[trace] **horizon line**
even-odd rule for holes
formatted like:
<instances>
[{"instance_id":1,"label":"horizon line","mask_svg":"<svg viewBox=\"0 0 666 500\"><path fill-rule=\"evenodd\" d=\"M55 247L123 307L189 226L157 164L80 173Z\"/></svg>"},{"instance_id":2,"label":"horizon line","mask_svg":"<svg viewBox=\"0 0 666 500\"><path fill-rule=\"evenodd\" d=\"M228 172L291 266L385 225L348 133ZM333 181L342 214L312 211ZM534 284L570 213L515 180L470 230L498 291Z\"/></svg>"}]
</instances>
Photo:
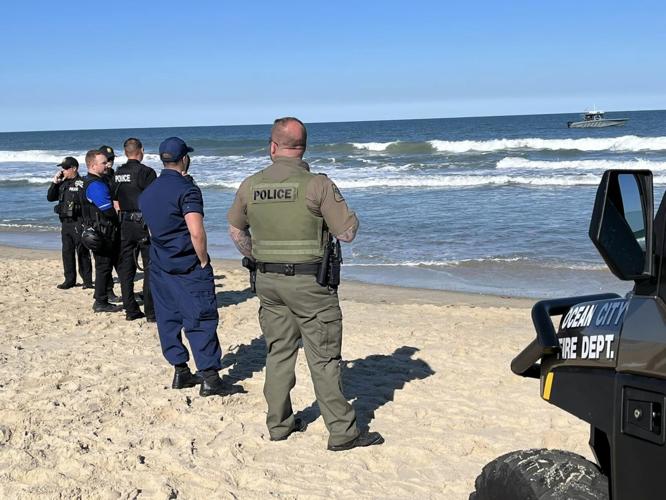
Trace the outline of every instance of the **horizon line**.
<instances>
[{"instance_id":1,"label":"horizon line","mask_svg":"<svg viewBox=\"0 0 666 500\"><path fill-rule=\"evenodd\" d=\"M111 131L134 130L161 129L186 128L205 128L269 126L273 123L255 123L251 124L228 124L206 125L172 125L129 127L99 128L63 129L33 130L1 130L0 134L12 134L54 132L95 131ZM372 123L383 122L406 121L445 120L481 118L492 118L532 116L579 115L584 113L584 111L577 111L575 112L541 113L529 114L522 113L516 114L465 116L431 117L369 120L345 120L323 121L312 121L304 122L308 125L351 123ZM603 111L612 113L627 112L645 112L666 111L665 109L636 109L632 110L617 110Z\"/></svg>"}]
</instances>

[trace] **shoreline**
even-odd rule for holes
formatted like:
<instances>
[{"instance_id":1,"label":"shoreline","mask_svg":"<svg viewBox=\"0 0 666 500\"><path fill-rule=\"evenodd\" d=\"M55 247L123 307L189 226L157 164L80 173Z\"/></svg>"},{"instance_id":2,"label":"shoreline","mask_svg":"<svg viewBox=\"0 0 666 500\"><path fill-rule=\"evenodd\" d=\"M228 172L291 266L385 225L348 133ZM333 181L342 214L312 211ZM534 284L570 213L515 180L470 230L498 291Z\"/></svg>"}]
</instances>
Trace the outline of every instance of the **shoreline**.
<instances>
[{"instance_id":1,"label":"shoreline","mask_svg":"<svg viewBox=\"0 0 666 500\"><path fill-rule=\"evenodd\" d=\"M369 304L380 304L384 303L399 304L459 305L464 304L483 307L505 307L530 308L538 299L466 292L410 287L395 285L368 283L344 277L339 290L340 301L349 300ZM13 258L30 260L41 259L55 259L60 260L60 251L47 249L39 249L0 244L0 259ZM240 260L211 258L213 268L235 269L242 272L248 272L240 265Z\"/></svg>"},{"instance_id":2,"label":"shoreline","mask_svg":"<svg viewBox=\"0 0 666 500\"><path fill-rule=\"evenodd\" d=\"M386 293L392 296L411 296L415 293L431 303L440 303L444 300L460 300L460 296L475 302L488 302L478 297L492 297L502 301L509 299L523 300L527 303L533 303L546 298L586 295L605 291L625 294L629 289L605 267L581 269L575 265L571 267L545 264L537 260L489 259L454 261L450 264L432 265L425 263L421 265L403 264L371 264L346 261L342 268L343 288L353 282L362 285L387 286ZM54 226L54 231L13 231L0 228L0 245L17 249L61 251L59 228ZM209 253L214 261L240 261L240 257L228 238L212 231L209 235ZM442 298L439 292L453 294L457 297ZM396 287L402 292L395 292Z\"/></svg>"}]
</instances>

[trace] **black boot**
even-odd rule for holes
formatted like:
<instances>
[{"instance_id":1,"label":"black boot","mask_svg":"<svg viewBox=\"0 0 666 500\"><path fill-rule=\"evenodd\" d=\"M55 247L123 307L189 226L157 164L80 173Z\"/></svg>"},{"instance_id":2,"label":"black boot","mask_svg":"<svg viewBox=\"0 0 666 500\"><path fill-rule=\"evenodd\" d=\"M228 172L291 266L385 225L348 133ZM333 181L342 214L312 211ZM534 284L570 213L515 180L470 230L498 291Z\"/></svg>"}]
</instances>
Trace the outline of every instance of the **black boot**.
<instances>
[{"instance_id":1,"label":"black boot","mask_svg":"<svg viewBox=\"0 0 666 500\"><path fill-rule=\"evenodd\" d=\"M122 310L122 307L117 305L113 305L107 302L95 301L93 305L93 312L118 312Z\"/></svg>"},{"instance_id":2,"label":"black boot","mask_svg":"<svg viewBox=\"0 0 666 500\"><path fill-rule=\"evenodd\" d=\"M217 370L207 370L203 372L204 378L200 388L200 395L205 397L214 395L225 396L240 393L246 393L245 389L239 385L232 385L222 380L219 376Z\"/></svg>"},{"instance_id":3,"label":"black boot","mask_svg":"<svg viewBox=\"0 0 666 500\"><path fill-rule=\"evenodd\" d=\"M308 423L298 418L296 418L294 422L294 426L292 430L285 435L280 437L275 437L271 436L269 441L281 441L285 440L292 434L298 432L303 432L308 428Z\"/></svg>"},{"instance_id":4,"label":"black boot","mask_svg":"<svg viewBox=\"0 0 666 500\"><path fill-rule=\"evenodd\" d=\"M327 449L330 451L343 451L352 449L358 447L363 447L382 444L384 441L383 437L377 432L367 432L362 434L361 434L349 442L338 445L328 445Z\"/></svg>"},{"instance_id":5,"label":"black boot","mask_svg":"<svg viewBox=\"0 0 666 500\"><path fill-rule=\"evenodd\" d=\"M57 288L60 289L64 290L72 288L77 285L76 284L72 282L68 282L66 281L62 283L57 285Z\"/></svg>"},{"instance_id":6,"label":"black boot","mask_svg":"<svg viewBox=\"0 0 666 500\"><path fill-rule=\"evenodd\" d=\"M203 377L197 374L193 374L185 363L185 366L176 366L172 384L172 389L181 389L194 387L199 384L203 383Z\"/></svg>"},{"instance_id":7,"label":"black boot","mask_svg":"<svg viewBox=\"0 0 666 500\"><path fill-rule=\"evenodd\" d=\"M122 302L122 299L114 293L113 288L112 288L108 290L107 291L107 297L109 302L118 303Z\"/></svg>"},{"instance_id":8,"label":"black boot","mask_svg":"<svg viewBox=\"0 0 666 500\"><path fill-rule=\"evenodd\" d=\"M139 310L138 311L130 312L126 313L126 320L128 321L132 321L143 318L145 317L144 313Z\"/></svg>"}]
</instances>

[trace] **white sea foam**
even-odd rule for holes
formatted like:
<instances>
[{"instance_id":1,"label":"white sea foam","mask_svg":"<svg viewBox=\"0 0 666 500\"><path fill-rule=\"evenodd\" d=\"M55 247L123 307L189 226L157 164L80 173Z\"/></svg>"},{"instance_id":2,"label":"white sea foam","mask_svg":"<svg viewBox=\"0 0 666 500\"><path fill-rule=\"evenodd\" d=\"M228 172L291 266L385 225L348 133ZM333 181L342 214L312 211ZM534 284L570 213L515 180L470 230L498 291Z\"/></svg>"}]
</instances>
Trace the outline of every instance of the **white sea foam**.
<instances>
[{"instance_id":1,"label":"white sea foam","mask_svg":"<svg viewBox=\"0 0 666 500\"><path fill-rule=\"evenodd\" d=\"M221 181L209 180L197 180L197 185L200 187L210 187L228 189L238 189L241 183L240 181L235 182L233 181L225 182Z\"/></svg>"},{"instance_id":2,"label":"white sea foam","mask_svg":"<svg viewBox=\"0 0 666 500\"><path fill-rule=\"evenodd\" d=\"M0 151L0 162L23 162L46 163L56 164L61 162L65 156L83 157L85 152L64 151L34 150L12 151L8 151Z\"/></svg>"},{"instance_id":3,"label":"white sea foam","mask_svg":"<svg viewBox=\"0 0 666 500\"><path fill-rule=\"evenodd\" d=\"M464 266L472 264L503 264L520 262L520 265L529 264L551 269L565 269L585 271L596 271L608 269L604 264L577 264L561 262L536 262L532 259L525 257L485 257L487 258L460 259L429 261L406 261L394 263L354 263L344 265L347 267L455 267Z\"/></svg>"},{"instance_id":4,"label":"white sea foam","mask_svg":"<svg viewBox=\"0 0 666 500\"><path fill-rule=\"evenodd\" d=\"M483 141L451 141L435 140L429 141L433 148L440 152L462 153L474 151L481 152L487 152L516 149L549 150L610 151L659 151L666 150L666 137L652 137L622 136L611 138L595 138L559 139L526 138L516 139L498 139Z\"/></svg>"},{"instance_id":5,"label":"white sea foam","mask_svg":"<svg viewBox=\"0 0 666 500\"><path fill-rule=\"evenodd\" d=\"M10 223L0 222L0 229L13 230L22 230L45 231L54 231L59 230L59 227L54 225L50 226L37 224L25 223Z\"/></svg>"},{"instance_id":6,"label":"white sea foam","mask_svg":"<svg viewBox=\"0 0 666 500\"><path fill-rule=\"evenodd\" d=\"M38 184L47 184L52 181L52 177L36 176L29 176L17 174L12 175L0 175L0 183L15 183Z\"/></svg>"},{"instance_id":7,"label":"white sea foam","mask_svg":"<svg viewBox=\"0 0 666 500\"><path fill-rule=\"evenodd\" d=\"M432 176L428 177L422 176L410 176L390 178L364 179L346 179L335 182L340 188L353 189L386 187L391 188L434 188L487 186L498 186L514 184L519 185L544 186L561 186L594 185L599 184L600 176L591 174L574 176L533 176L489 175L480 175L474 176L468 175Z\"/></svg>"},{"instance_id":8,"label":"white sea foam","mask_svg":"<svg viewBox=\"0 0 666 500\"><path fill-rule=\"evenodd\" d=\"M356 149L360 149L372 151L384 151L391 145L396 144L401 141L392 141L390 142L385 142L383 143L379 142L357 143L352 143L352 146L356 148Z\"/></svg>"},{"instance_id":9,"label":"white sea foam","mask_svg":"<svg viewBox=\"0 0 666 500\"><path fill-rule=\"evenodd\" d=\"M601 177L600 173L578 173L574 175L511 175L507 174L491 175L459 175L415 176L367 177L360 178L336 176L336 185L342 189L378 189L385 188L398 189L421 188L425 189L520 185L537 187L546 186L597 186ZM231 175L221 179L217 173L209 173L199 172L195 177L198 185L203 188L213 188L235 190L240 186L242 177ZM0 175L0 184L22 183L31 184L47 184L51 182L52 177L36 176L28 176L24 174L14 173L8 175ZM653 180L655 185L661 185L666 184L666 176L655 176Z\"/></svg>"},{"instance_id":10,"label":"white sea foam","mask_svg":"<svg viewBox=\"0 0 666 500\"><path fill-rule=\"evenodd\" d=\"M357 179L349 178L336 180L336 185L342 189L375 189L387 188L396 189L419 188L429 189L446 188L454 188L519 185L539 187L544 186L597 186L601 175L591 174L583 174L574 176L535 176L513 175L480 175L420 176L411 176L387 178L369 178ZM222 180L207 178L197 178L198 185L205 188L237 189L240 185L240 180ZM666 184L666 176L654 177L654 184Z\"/></svg>"},{"instance_id":11,"label":"white sea foam","mask_svg":"<svg viewBox=\"0 0 666 500\"><path fill-rule=\"evenodd\" d=\"M58 164L67 156L75 157L79 162L81 166L86 166L84 162L86 151L48 150L26 150L18 151L0 150L0 163L41 163ZM196 155L191 157L193 162L212 163L222 163L226 161L245 163L243 162L256 162L256 158L251 158L240 156L216 156ZM149 164L161 164L159 155L155 153L146 153L144 157L144 163ZM124 155L116 156L114 167L120 166L128 160Z\"/></svg>"},{"instance_id":12,"label":"white sea foam","mask_svg":"<svg viewBox=\"0 0 666 500\"><path fill-rule=\"evenodd\" d=\"M454 153L477 152L488 152L517 149L548 150L613 151L645 151L654 150L659 151L666 150L666 137L640 137L631 135L611 138L586 137L573 139L547 139L535 137L511 139L502 138L482 141L466 140L457 141L433 140L425 141L436 151ZM386 151L391 146L399 145L401 141L384 142L350 143L357 149L378 152Z\"/></svg>"},{"instance_id":13,"label":"white sea foam","mask_svg":"<svg viewBox=\"0 0 666 500\"><path fill-rule=\"evenodd\" d=\"M498 161L496 165L498 169L544 170L557 170L561 169L572 170L597 170L620 169L648 169L654 171L666 170L666 161L657 161L641 159L628 160L624 161L612 160L577 160L559 161L531 160L520 157L506 157Z\"/></svg>"},{"instance_id":14,"label":"white sea foam","mask_svg":"<svg viewBox=\"0 0 666 500\"><path fill-rule=\"evenodd\" d=\"M467 259L463 259L419 261L406 261L395 263L358 263L348 264L349 267L414 267L429 266L433 267L442 266L456 266L468 263L497 262L497 263L516 262L524 260L529 260L520 257L500 258L487 257L489 258Z\"/></svg>"}]
</instances>

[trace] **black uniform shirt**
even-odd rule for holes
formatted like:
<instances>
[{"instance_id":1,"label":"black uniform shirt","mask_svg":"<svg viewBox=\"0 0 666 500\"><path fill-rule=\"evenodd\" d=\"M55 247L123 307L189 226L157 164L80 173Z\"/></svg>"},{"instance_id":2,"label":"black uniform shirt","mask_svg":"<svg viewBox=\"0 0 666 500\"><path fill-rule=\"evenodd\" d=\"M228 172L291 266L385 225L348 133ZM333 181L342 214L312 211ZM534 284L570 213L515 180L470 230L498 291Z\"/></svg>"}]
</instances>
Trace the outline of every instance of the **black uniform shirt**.
<instances>
[{"instance_id":1,"label":"black uniform shirt","mask_svg":"<svg viewBox=\"0 0 666 500\"><path fill-rule=\"evenodd\" d=\"M155 171L151 168L142 164L139 161L130 159L116 170L112 193L113 200L118 201L121 211L139 211L138 199L140 194L157 178Z\"/></svg>"}]
</instances>

